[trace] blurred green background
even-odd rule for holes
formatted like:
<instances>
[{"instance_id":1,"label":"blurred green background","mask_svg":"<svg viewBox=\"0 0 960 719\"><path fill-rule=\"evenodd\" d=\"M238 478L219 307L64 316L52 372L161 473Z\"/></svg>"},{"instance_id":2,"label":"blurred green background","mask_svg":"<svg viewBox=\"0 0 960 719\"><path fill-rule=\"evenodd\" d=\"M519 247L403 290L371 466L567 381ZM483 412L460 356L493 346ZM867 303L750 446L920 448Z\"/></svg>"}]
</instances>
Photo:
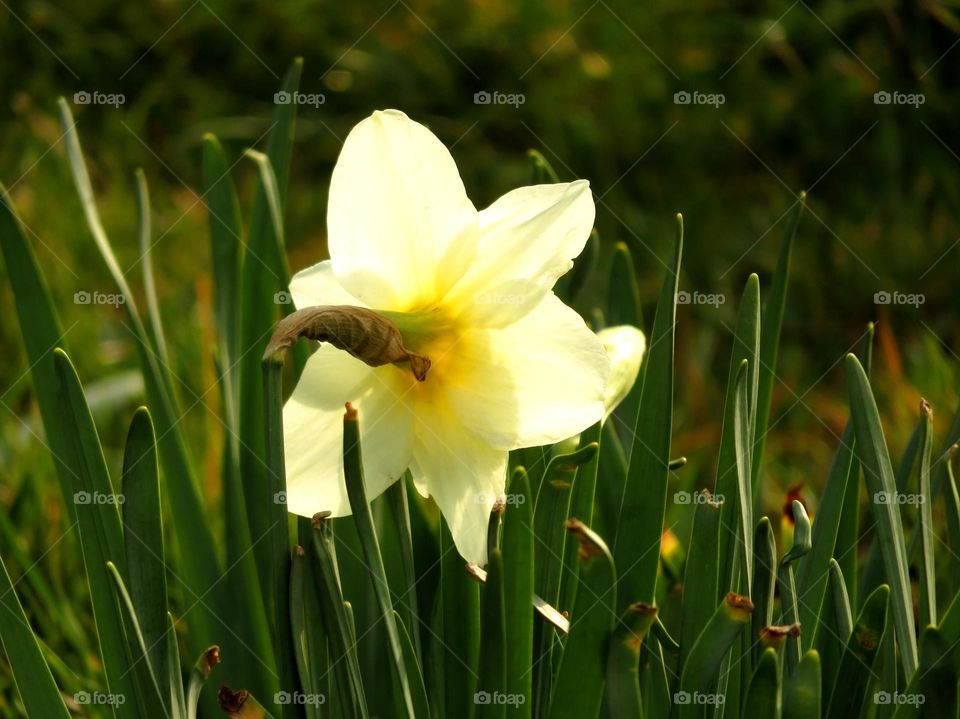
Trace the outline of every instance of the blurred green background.
<instances>
[{"instance_id":1,"label":"blurred green background","mask_svg":"<svg viewBox=\"0 0 960 719\"><path fill-rule=\"evenodd\" d=\"M674 454L691 458L682 480L699 485L712 483L733 322L743 282L755 270L765 288L774 269L786 213L802 189L811 191L796 244L767 449L766 506L779 513L787 487L803 481L813 508L847 416L846 388L838 362L876 319L875 384L895 459L906 441L922 395L934 405L941 434L957 404L960 326L957 322L960 149L957 116L960 2L725 3L597 2L330 2L239 0L59 3L33 0L0 0L1 179L14 197L56 301L82 378L89 384L106 446L117 448L139 395L134 341L114 307L74 304L74 292L115 291L90 237L69 174L55 108L57 96L123 94L122 105L72 104L106 227L136 292L143 291L135 222L133 170L142 166L151 186L158 291L190 442L204 463L207 501L216 501L221 427L215 382L207 216L200 190L200 138L211 130L225 142L244 201L252 194L255 166L241 152L262 146L280 77L294 56L305 57L302 92L324 96L322 104L301 107L286 211L288 256L294 271L324 258L326 197L331 169L349 127L377 108L396 107L430 126L454 153L472 199L480 207L529 179L527 149L539 149L563 179L588 178L598 199L597 226L607 251L618 240L631 247L649 323L677 210L685 213L687 232L682 289L724 297L724 304L680 306ZM8 281L1 282L0 447L5 531L33 547L61 536L57 496L24 361ZM921 294L921 306L876 304L876 292ZM476 104L481 92L523 95L523 104ZM717 97L714 105L676 102L681 92ZM24 481L32 481L38 498L13 506ZM599 272L589 287L604 294ZM590 293L578 302L589 317Z\"/></svg>"}]
</instances>

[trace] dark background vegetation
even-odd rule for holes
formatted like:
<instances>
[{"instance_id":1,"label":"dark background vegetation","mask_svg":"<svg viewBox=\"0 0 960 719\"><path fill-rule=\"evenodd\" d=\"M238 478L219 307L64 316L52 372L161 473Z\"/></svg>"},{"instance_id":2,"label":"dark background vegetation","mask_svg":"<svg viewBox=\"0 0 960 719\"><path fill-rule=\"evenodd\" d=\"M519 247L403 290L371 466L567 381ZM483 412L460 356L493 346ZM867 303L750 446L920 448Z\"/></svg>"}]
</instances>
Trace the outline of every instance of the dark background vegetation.
<instances>
[{"instance_id":1,"label":"dark background vegetation","mask_svg":"<svg viewBox=\"0 0 960 719\"><path fill-rule=\"evenodd\" d=\"M878 321L874 380L895 459L916 419L921 395L933 402L942 433L959 399L957 301L960 171L957 107L960 13L955 2L644 2L426 2L419 0L341 3L196 0L147 2L0 0L0 172L32 236L82 376L90 386L106 445L117 447L133 406L140 402L133 339L114 308L74 305L75 291L114 291L83 220L64 155L55 99L82 91L124 94L122 107L73 106L107 230L137 292L142 290L136 235L133 172L142 166L151 185L158 290L191 443L204 462L207 497L216 501L221 424L214 369L207 216L201 195L200 137L214 131L226 145L243 198L249 200L256 171L241 151L262 145L280 78L294 56L304 57L303 92L324 94L324 105L301 108L286 211L288 256L294 271L325 257L326 196L331 169L349 127L377 108L396 107L431 127L454 153L470 195L480 207L528 179L527 149L539 149L564 179L589 178L598 199L597 225L606 249L623 240L633 253L649 324L677 210L687 218L683 289L725 296L723 306L680 307L674 449L692 460L681 476L692 484L712 483L733 322L743 281L755 270L768 288L788 210L804 188L811 192L796 244L767 451L766 504L778 513L788 486L804 481L812 509L847 417L846 387L838 361L861 337L869 320ZM6 535L42 546L61 534L56 491L29 385L8 282L0 282L0 400L0 499ZM523 105L475 105L474 93L482 90L524 94ZM877 91L924 94L920 107L875 105ZM877 291L923 294L923 306L877 306ZM677 91L724 94L720 107L674 104ZM20 499L25 482L32 486L30 500ZM603 291L602 274L590 286Z\"/></svg>"}]
</instances>

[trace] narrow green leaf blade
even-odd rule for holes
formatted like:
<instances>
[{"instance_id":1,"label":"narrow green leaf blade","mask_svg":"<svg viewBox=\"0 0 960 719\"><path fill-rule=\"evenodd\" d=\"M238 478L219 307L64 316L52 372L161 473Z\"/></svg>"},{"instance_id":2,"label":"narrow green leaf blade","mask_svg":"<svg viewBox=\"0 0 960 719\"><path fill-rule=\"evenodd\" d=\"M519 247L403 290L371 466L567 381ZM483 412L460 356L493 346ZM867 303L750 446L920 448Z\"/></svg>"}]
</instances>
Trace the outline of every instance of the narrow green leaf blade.
<instances>
[{"instance_id":1,"label":"narrow green leaf blade","mask_svg":"<svg viewBox=\"0 0 960 719\"><path fill-rule=\"evenodd\" d=\"M684 572L680 632L680 653L678 663L682 666L690 650L715 611L718 588L718 572L719 568L718 545L720 526L720 505L707 493L698 495L688 547Z\"/></svg>"},{"instance_id":2,"label":"narrow green leaf blade","mask_svg":"<svg viewBox=\"0 0 960 719\"><path fill-rule=\"evenodd\" d=\"M862 706L867 699L866 692L870 682L874 660L879 648L887 623L890 594L888 585L881 585L868 597L858 618L854 631L848 641L842 657L827 713L828 719L848 719L859 715Z\"/></svg>"},{"instance_id":3,"label":"narrow green leaf blade","mask_svg":"<svg viewBox=\"0 0 960 719\"><path fill-rule=\"evenodd\" d=\"M748 689L743 701L742 712L744 719L755 717L769 717L773 719L780 717L781 703L781 692L780 683L781 675L777 651L773 648L767 648L763 653L750 681Z\"/></svg>"},{"instance_id":4,"label":"narrow green leaf blade","mask_svg":"<svg viewBox=\"0 0 960 719\"><path fill-rule=\"evenodd\" d=\"M55 719L68 719L69 715L49 667L42 654L37 638L29 624L4 563L0 560L0 604L4 608L0 613L0 636L12 673L14 681L28 716Z\"/></svg>"},{"instance_id":5,"label":"narrow green leaf blade","mask_svg":"<svg viewBox=\"0 0 960 719\"><path fill-rule=\"evenodd\" d=\"M500 696L505 696L506 674L506 634L504 604L504 576L503 558L499 549L493 547L489 554L486 583L483 591L482 604L480 650L476 699L476 719L493 719L506 717L507 705L502 701L495 701Z\"/></svg>"},{"instance_id":6,"label":"narrow green leaf blade","mask_svg":"<svg viewBox=\"0 0 960 719\"><path fill-rule=\"evenodd\" d=\"M129 670L133 660L129 652L119 606L114 598L113 583L106 564L111 561L125 566L123 539L117 496L111 484L98 436L77 375L66 353L58 349L54 351L54 362L57 374L57 387L65 420L63 427L66 432L70 450L64 459L75 470L74 493L84 562L108 690L115 697L125 697L114 705L117 717L136 717L138 712L134 676Z\"/></svg>"},{"instance_id":7,"label":"narrow green leaf blade","mask_svg":"<svg viewBox=\"0 0 960 719\"><path fill-rule=\"evenodd\" d=\"M361 456L361 444L358 411L348 404L343 423L343 461L347 492L353 517L359 536L369 574L384 622L393 658L393 666L408 716L415 719L413 698L398 629L396 624L393 605L376 531L364 487L364 477Z\"/></svg>"},{"instance_id":8,"label":"narrow green leaf blade","mask_svg":"<svg viewBox=\"0 0 960 719\"><path fill-rule=\"evenodd\" d=\"M649 605L637 603L630 605L615 627L609 642L606 667L606 679L604 703L608 710L609 714L620 719L641 719L644 715L639 683L639 667L642 643L651 625L656 619L657 609Z\"/></svg>"},{"instance_id":9,"label":"narrow green leaf blade","mask_svg":"<svg viewBox=\"0 0 960 719\"><path fill-rule=\"evenodd\" d=\"M799 665L787 681L783 693L783 719L820 719L821 713L821 668L819 654L814 650L809 650L804 655Z\"/></svg>"},{"instance_id":10,"label":"narrow green leaf blade","mask_svg":"<svg viewBox=\"0 0 960 719\"><path fill-rule=\"evenodd\" d=\"M895 501L897 490L876 404L865 371L855 356L847 355L846 366L851 398L851 408L857 440L856 450L862 466L870 497L887 578L890 584L893 619L905 674L912 675L917 665L917 649L912 607L912 599L903 530L899 509Z\"/></svg>"},{"instance_id":11,"label":"narrow green leaf blade","mask_svg":"<svg viewBox=\"0 0 960 719\"><path fill-rule=\"evenodd\" d=\"M647 353L638 417L621 506L614 554L620 570L619 595L622 607L636 601L654 605L656 583L668 483L673 411L674 367L673 363L676 319L676 302L683 247L683 218L678 214L676 235L672 260L665 273Z\"/></svg>"},{"instance_id":12,"label":"narrow green leaf blade","mask_svg":"<svg viewBox=\"0 0 960 719\"><path fill-rule=\"evenodd\" d=\"M124 500L122 506L125 554L127 563L129 594L145 647L159 687L166 688L173 680L167 675L169 662L165 637L168 631L166 570L159 488L158 464L153 424L148 410L142 406L134 415L128 434L123 459L122 488Z\"/></svg>"},{"instance_id":13,"label":"narrow green leaf blade","mask_svg":"<svg viewBox=\"0 0 960 719\"><path fill-rule=\"evenodd\" d=\"M576 604L572 613L570 631L564 647L551 699L549 713L550 719L574 719L597 716L600 710L604 689L607 646L616 616L616 587L617 579L612 556L602 539L577 519L569 519L566 525L569 532L579 542L580 576L581 588L577 593Z\"/></svg>"},{"instance_id":14,"label":"narrow green leaf blade","mask_svg":"<svg viewBox=\"0 0 960 719\"><path fill-rule=\"evenodd\" d=\"M761 340L758 367L759 371L756 410L753 423L755 437L751 465L752 479L751 484L755 511L759 510L762 464L773 389L776 382L776 368L790 272L792 249L800 218L805 205L806 193L801 191L788 214L775 272L771 283L770 296L762 312Z\"/></svg>"},{"instance_id":15,"label":"narrow green leaf blade","mask_svg":"<svg viewBox=\"0 0 960 719\"><path fill-rule=\"evenodd\" d=\"M528 478L525 470L519 469L514 472L510 485L503 519L502 546L504 569L504 600L505 626L509 627L510 635L506 652L507 693L524 699L518 700L516 711L517 719L529 719L532 709L532 683L533 627L534 615L531 609L534 591L534 561L533 502Z\"/></svg>"}]
</instances>

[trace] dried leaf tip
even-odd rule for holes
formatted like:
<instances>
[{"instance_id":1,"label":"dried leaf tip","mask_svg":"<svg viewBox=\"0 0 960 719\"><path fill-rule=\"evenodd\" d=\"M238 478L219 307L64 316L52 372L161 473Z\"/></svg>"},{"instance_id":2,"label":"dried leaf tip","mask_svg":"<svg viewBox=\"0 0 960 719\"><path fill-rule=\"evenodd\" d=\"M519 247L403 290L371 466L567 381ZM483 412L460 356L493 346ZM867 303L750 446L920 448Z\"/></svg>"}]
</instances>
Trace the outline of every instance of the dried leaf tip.
<instances>
[{"instance_id":1,"label":"dried leaf tip","mask_svg":"<svg viewBox=\"0 0 960 719\"><path fill-rule=\"evenodd\" d=\"M604 547L598 542L599 537L595 534L581 521L575 518L569 518L565 523L567 530L576 537L579 543L578 554L580 562L587 562L595 557L604 554Z\"/></svg>"},{"instance_id":2,"label":"dried leaf tip","mask_svg":"<svg viewBox=\"0 0 960 719\"><path fill-rule=\"evenodd\" d=\"M933 411L931 404L924 398L921 398L920 407L921 416L926 419L932 417Z\"/></svg>"},{"instance_id":3,"label":"dried leaf tip","mask_svg":"<svg viewBox=\"0 0 960 719\"><path fill-rule=\"evenodd\" d=\"M737 612L741 612L749 615L755 607L749 597L737 594L733 592L729 592L725 598L725 602L729 608Z\"/></svg>"},{"instance_id":4,"label":"dried leaf tip","mask_svg":"<svg viewBox=\"0 0 960 719\"><path fill-rule=\"evenodd\" d=\"M312 525L314 529L320 528L326 519L327 519L331 516L332 512L328 510L316 513L312 517Z\"/></svg>"},{"instance_id":5,"label":"dried leaf tip","mask_svg":"<svg viewBox=\"0 0 960 719\"><path fill-rule=\"evenodd\" d=\"M308 307L296 311L278 321L263 357L264 361L279 360L283 352L291 347L302 337L331 344L373 367L389 364L408 366L418 381L424 381L431 366L429 359L409 351L404 345L400 331L390 320L370 309L346 305Z\"/></svg>"},{"instance_id":6,"label":"dried leaf tip","mask_svg":"<svg viewBox=\"0 0 960 719\"><path fill-rule=\"evenodd\" d=\"M350 402L345 403L345 414L344 418L348 421L358 421L358 411L356 406Z\"/></svg>"},{"instance_id":7,"label":"dried leaf tip","mask_svg":"<svg viewBox=\"0 0 960 719\"><path fill-rule=\"evenodd\" d=\"M220 647L217 645L212 645L205 650L200 656L195 664L195 669L200 673L204 680L208 678L214 666L220 663L221 659L220 652Z\"/></svg>"},{"instance_id":8,"label":"dried leaf tip","mask_svg":"<svg viewBox=\"0 0 960 719\"><path fill-rule=\"evenodd\" d=\"M778 645L788 638L796 638L800 636L801 628L799 623L795 623L788 625L770 625L761 629L760 636L761 640L770 645Z\"/></svg>"}]
</instances>

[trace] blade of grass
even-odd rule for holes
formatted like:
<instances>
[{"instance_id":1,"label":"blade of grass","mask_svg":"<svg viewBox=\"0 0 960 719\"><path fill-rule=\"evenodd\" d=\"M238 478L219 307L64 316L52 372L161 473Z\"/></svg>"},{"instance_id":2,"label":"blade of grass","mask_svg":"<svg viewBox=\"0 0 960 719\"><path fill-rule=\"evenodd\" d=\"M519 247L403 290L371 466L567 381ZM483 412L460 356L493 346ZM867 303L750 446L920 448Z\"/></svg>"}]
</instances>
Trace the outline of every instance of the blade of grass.
<instances>
[{"instance_id":1,"label":"blade of grass","mask_svg":"<svg viewBox=\"0 0 960 719\"><path fill-rule=\"evenodd\" d=\"M630 605L615 627L609 642L606 661L606 680L604 700L608 715L623 719L640 719L644 716L639 684L639 668L642 643L651 625L656 619L657 609L649 605L636 603Z\"/></svg>"},{"instance_id":2,"label":"blade of grass","mask_svg":"<svg viewBox=\"0 0 960 719\"><path fill-rule=\"evenodd\" d=\"M299 678L305 695L316 697L323 694L326 700L324 679L328 670L326 638L323 632L319 598L317 597L309 562L306 557L304 548L298 545L292 559L290 577L290 612L293 649ZM304 708L308 719L319 719L322 715L319 701L306 703Z\"/></svg>"},{"instance_id":3,"label":"blade of grass","mask_svg":"<svg viewBox=\"0 0 960 719\"><path fill-rule=\"evenodd\" d=\"M413 537L406 483L402 478L389 487L385 492L392 529L395 535L395 540L384 540L390 543L395 542L399 549L400 561L402 568L403 583L397 592L400 599L398 613L404 620L404 625L412 628L411 638L415 654L418 658L418 664L422 664L422 655L418 628L420 623L416 589L417 579L414 556Z\"/></svg>"},{"instance_id":4,"label":"blade of grass","mask_svg":"<svg viewBox=\"0 0 960 719\"><path fill-rule=\"evenodd\" d=\"M154 667L131 597L115 564L108 560L107 567L119 605L124 609L124 625L130 647L132 663L129 669L137 684L139 712L142 717L169 717L169 711L163 700L159 676ZM165 673L162 678L166 681Z\"/></svg>"},{"instance_id":5,"label":"blade of grass","mask_svg":"<svg viewBox=\"0 0 960 719\"><path fill-rule=\"evenodd\" d=\"M207 593L220 579L219 562L197 488L188 452L182 434L170 377L154 352L126 278L120 268L100 219L90 179L69 105L60 97L59 107L71 171L91 233L102 257L124 299L123 305L139 356L147 395L159 432L158 449L166 480L169 484L167 495L171 504L171 514L176 524L172 533L177 539L183 580L192 596L208 597L191 615L194 629L191 633L191 641L199 647L211 641L219 605L219 593Z\"/></svg>"},{"instance_id":6,"label":"blade of grass","mask_svg":"<svg viewBox=\"0 0 960 719\"><path fill-rule=\"evenodd\" d=\"M238 299L240 295L239 275L240 271L242 225L239 202L227 162L220 141L212 134L208 133L203 136L203 152L202 161L204 194L208 211L209 232L211 245L211 263L214 288L214 312L217 325L218 343L225 367L232 368L238 359Z\"/></svg>"},{"instance_id":7,"label":"blade of grass","mask_svg":"<svg viewBox=\"0 0 960 719\"><path fill-rule=\"evenodd\" d=\"M358 411L348 403L343 423L343 461L347 492L353 517L360 539L369 574L386 628L388 640L393 657L393 666L408 716L415 718L412 693L399 633L394 616L393 605L376 531L364 487L364 476L361 457L361 444Z\"/></svg>"},{"instance_id":8,"label":"blade of grass","mask_svg":"<svg viewBox=\"0 0 960 719\"><path fill-rule=\"evenodd\" d=\"M729 368L715 486L715 494L725 500L721 508L721 524L719 553L721 566L719 592L740 588L749 596L752 579L752 538L754 526L752 519L753 502L749 453L753 446L753 430L752 421L756 405L760 343L760 301L759 278L753 273L746 282L742 296L734 335ZM746 583L741 587L734 573L734 556ZM735 554L730 548L735 546L739 547Z\"/></svg>"},{"instance_id":9,"label":"blade of grass","mask_svg":"<svg viewBox=\"0 0 960 719\"><path fill-rule=\"evenodd\" d=\"M598 716L603 698L607 645L616 617L616 587L617 579L612 556L604 541L578 519L571 519L566 522L567 531L579 542L580 579L583 589L577 592L576 603L572 615L570 631L562 654L550 703L549 715L551 719L575 719Z\"/></svg>"},{"instance_id":10,"label":"blade of grass","mask_svg":"<svg viewBox=\"0 0 960 719\"><path fill-rule=\"evenodd\" d=\"M695 507L684 571L680 631L680 650L678 665L682 666L690 650L715 611L719 568L718 548L720 507L708 493L704 492Z\"/></svg>"},{"instance_id":11,"label":"blade of grass","mask_svg":"<svg viewBox=\"0 0 960 719\"><path fill-rule=\"evenodd\" d=\"M936 583L934 550L936 541L932 510L933 498L931 491L930 476L931 459L933 439L933 423L932 408L926 400L921 400L920 411L923 430L920 443L919 510L919 530L921 539L920 588L920 620L921 626L936 624L938 620L936 596Z\"/></svg>"},{"instance_id":12,"label":"blade of grass","mask_svg":"<svg viewBox=\"0 0 960 719\"><path fill-rule=\"evenodd\" d=\"M771 647L763 652L752 677L743 702L742 715L745 719L753 717L770 717L774 719L780 716L781 704L780 669L777 651Z\"/></svg>"},{"instance_id":13,"label":"blade of grass","mask_svg":"<svg viewBox=\"0 0 960 719\"><path fill-rule=\"evenodd\" d=\"M167 676L168 684L166 690L170 700L171 715L172 719L186 719L188 712L179 653L175 623L171 614L167 611L167 631L164 638L167 646L165 654L167 659Z\"/></svg>"},{"instance_id":14,"label":"blade of grass","mask_svg":"<svg viewBox=\"0 0 960 719\"><path fill-rule=\"evenodd\" d=\"M473 699L478 677L476 671L479 656L480 632L479 605L479 587L468 575L453 542L449 529L441 516L441 575L440 598L442 634L442 646L438 660L443 665L443 707L442 716L467 717L472 715L474 706Z\"/></svg>"},{"instance_id":15,"label":"blade of grass","mask_svg":"<svg viewBox=\"0 0 960 719\"><path fill-rule=\"evenodd\" d=\"M866 700L866 694L873 672L872 668L887 622L890 594L888 585L882 585L866 599L855 627L845 647L826 716L830 719L847 719L858 716Z\"/></svg>"},{"instance_id":16,"label":"blade of grass","mask_svg":"<svg viewBox=\"0 0 960 719\"><path fill-rule=\"evenodd\" d=\"M325 515L317 514L313 521L312 551L313 575L316 582L325 633L328 637L338 699L337 704L346 718L353 719L367 719L368 713L363 686L356 654L353 622L342 596L336 570L334 544L330 521Z\"/></svg>"},{"instance_id":17,"label":"blade of grass","mask_svg":"<svg viewBox=\"0 0 960 719\"><path fill-rule=\"evenodd\" d=\"M821 668L819 655L816 650L811 649L806 652L797 668L787 681L783 691L783 719L820 719L821 713Z\"/></svg>"},{"instance_id":18,"label":"blade of grass","mask_svg":"<svg viewBox=\"0 0 960 719\"><path fill-rule=\"evenodd\" d=\"M62 426L64 420L60 410L60 399L56 390L56 379L52 351L56 347L67 347L66 336L62 330L48 290L11 199L4 188L0 185L0 247L3 253L8 279L13 290L14 302L35 394L42 418L46 438L68 516L72 522L76 520L76 509L73 503L72 471L62 458L69 456L66 431Z\"/></svg>"},{"instance_id":19,"label":"blade of grass","mask_svg":"<svg viewBox=\"0 0 960 719\"><path fill-rule=\"evenodd\" d=\"M242 348L236 375L239 394L240 453L239 466L251 538L266 536L273 513L270 506L262 501L257 492L267 484L266 469L262 462L265 450L263 403L260 361L277 317L278 304L289 303L289 295L283 295L287 282L286 260L281 251L276 229L276 212L271 213L270 204L278 205L282 212L293 140L297 103L276 103L265 154L273 171L275 192L269 192L263 182L263 172L259 174L250 216L240 275L239 296L231 300L239 305L238 349ZM272 553L268 542L254 544L253 552L265 607L272 607L272 600L269 578ZM293 94L298 90L303 61L297 58L283 78L281 91Z\"/></svg>"},{"instance_id":20,"label":"blade of grass","mask_svg":"<svg viewBox=\"0 0 960 719\"><path fill-rule=\"evenodd\" d=\"M699 716L700 706L692 701L695 695L708 692L717 676L723 659L740 635L742 629L750 624L753 606L748 598L731 592L726 595L717 608L691 649L682 668L678 691L674 698L680 718Z\"/></svg>"},{"instance_id":21,"label":"blade of grass","mask_svg":"<svg viewBox=\"0 0 960 719\"><path fill-rule=\"evenodd\" d=\"M506 704L492 699L504 693L506 682L506 635L504 606L503 559L500 550L494 547L489 554L486 581L482 599L480 650L478 673L476 711L475 716L479 719L487 719L502 718L506 716Z\"/></svg>"},{"instance_id":22,"label":"blade of grass","mask_svg":"<svg viewBox=\"0 0 960 719\"><path fill-rule=\"evenodd\" d=\"M505 625L510 632L506 656L506 693L523 698L516 708L517 719L529 719L532 709L532 694L533 614L531 607L534 590L534 561L533 504L529 481L525 471L518 469L513 473L503 519L502 546L504 569L504 599Z\"/></svg>"},{"instance_id":23,"label":"blade of grass","mask_svg":"<svg viewBox=\"0 0 960 719\"><path fill-rule=\"evenodd\" d=\"M645 363L639 411L620 510L614 553L619 572L621 609L633 602L655 603L657 574L668 483L673 411L674 367L673 362L676 319L676 303L683 244L683 219L678 213L672 259L663 280Z\"/></svg>"},{"instance_id":24,"label":"blade of grass","mask_svg":"<svg viewBox=\"0 0 960 719\"><path fill-rule=\"evenodd\" d=\"M951 660L951 646L946 640L944 633L931 625L924 629L920 644L920 657L918 670L910 680L897 704L893 715L894 719L915 719L921 717L952 717L956 716L957 700L957 668L955 662ZM883 698L889 702L893 699L888 696Z\"/></svg>"},{"instance_id":25,"label":"blade of grass","mask_svg":"<svg viewBox=\"0 0 960 719\"><path fill-rule=\"evenodd\" d=\"M872 506L888 581L891 585L893 619L905 674L912 675L917 665L917 649L912 607L912 601L903 531L898 505L894 502L881 502L882 498L895 499L897 491L877 408L866 374L855 356L849 354L846 361L852 413L857 439L856 449L870 494L873 499Z\"/></svg>"},{"instance_id":26,"label":"blade of grass","mask_svg":"<svg viewBox=\"0 0 960 719\"><path fill-rule=\"evenodd\" d=\"M189 679L186 704L187 710L187 719L196 719L198 705L202 688L211 673L214 666L220 662L219 646L213 645L202 652L194 664Z\"/></svg>"},{"instance_id":27,"label":"blade of grass","mask_svg":"<svg viewBox=\"0 0 960 719\"><path fill-rule=\"evenodd\" d=\"M802 212L805 206L806 193L801 191L793 205L787 218L777 264L771 284L770 297L762 312L761 340L758 367L758 383L756 407L753 423L754 438L751 466L751 482L754 512L758 512L761 505L761 477L763 456L773 390L776 378L776 367L788 286L792 249Z\"/></svg>"},{"instance_id":28,"label":"blade of grass","mask_svg":"<svg viewBox=\"0 0 960 719\"><path fill-rule=\"evenodd\" d=\"M42 654L37 638L29 624L4 563L0 558L0 604L4 608L0 613L0 639L7 657L14 682L28 716L55 719L68 719L69 715L49 667Z\"/></svg>"},{"instance_id":29,"label":"blade of grass","mask_svg":"<svg viewBox=\"0 0 960 719\"><path fill-rule=\"evenodd\" d=\"M580 519L589 526L593 521L595 496L600 455L599 446L601 439L601 423L597 422L581 434L580 447L587 447L593 444L597 445L597 450L592 457L577 468L570 499L568 515ZM577 546L568 540L564 545L563 567L558 605L562 609L573 607L577 589L578 577Z\"/></svg>"},{"instance_id":30,"label":"blade of grass","mask_svg":"<svg viewBox=\"0 0 960 719\"><path fill-rule=\"evenodd\" d=\"M844 496L842 510L833 553L842 569L850 598L854 606L858 606L857 579L859 575L860 507L861 467L854 451L855 435L851 434L852 441L846 445L853 454L851 469ZM873 323L868 323L866 332L861 341L859 353L866 375L870 376L872 361L872 351L875 328ZM848 419L847 425L853 433L852 419Z\"/></svg>"},{"instance_id":31,"label":"blade of grass","mask_svg":"<svg viewBox=\"0 0 960 719\"><path fill-rule=\"evenodd\" d=\"M412 692L416 717L430 717L430 709L421 666L409 632L406 628L399 613L395 612L395 616L404 652L406 666L412 668L410 675ZM397 706L398 712L402 711L402 707Z\"/></svg>"},{"instance_id":32,"label":"blade of grass","mask_svg":"<svg viewBox=\"0 0 960 719\"><path fill-rule=\"evenodd\" d=\"M115 599L107 563L112 561L123 566L125 562L122 530L117 498L110 480L98 436L77 375L66 353L57 348L54 353L58 392L70 449L64 460L77 471L74 477L74 492L83 558L106 680L109 693L124 699L114 704L115 716L136 718L138 710L136 698L138 694L133 675L129 670L132 660L126 641L120 609Z\"/></svg>"},{"instance_id":33,"label":"blade of grass","mask_svg":"<svg viewBox=\"0 0 960 719\"><path fill-rule=\"evenodd\" d=\"M152 670L159 688L167 689L173 678L168 676L169 660L167 656L168 647L164 637L168 631L166 571L159 489L158 464L153 424L148 410L142 406L134 415L128 434L123 459L122 488L124 499L122 507L125 553L129 584L129 594Z\"/></svg>"},{"instance_id":34,"label":"blade of grass","mask_svg":"<svg viewBox=\"0 0 960 719\"><path fill-rule=\"evenodd\" d=\"M152 258L151 226L149 193L145 174L139 167L135 173L137 196L138 233L140 257L146 302L147 313L151 328L154 350L163 365L169 367L170 362L156 291Z\"/></svg>"},{"instance_id":35,"label":"blade of grass","mask_svg":"<svg viewBox=\"0 0 960 719\"><path fill-rule=\"evenodd\" d=\"M754 588L753 599L755 608L752 617L752 638L755 639L760 636L762 629L773 624L773 617L777 574L777 558L775 540L769 519L764 515L757 524L754 539ZM753 648L754 659L758 661L763 650L762 645L755 642Z\"/></svg>"},{"instance_id":36,"label":"blade of grass","mask_svg":"<svg viewBox=\"0 0 960 719\"><path fill-rule=\"evenodd\" d=\"M270 579L273 596L273 645L281 690L290 693L297 691L295 660L293 651L289 596L291 559L286 497L286 485L282 417L282 359L266 358L263 364L264 420L266 441L267 491L272 500L269 506L271 523L268 528L271 559L270 568ZM290 703L282 706L282 716L292 719L297 715L297 708Z\"/></svg>"},{"instance_id":37,"label":"blade of grass","mask_svg":"<svg viewBox=\"0 0 960 719\"><path fill-rule=\"evenodd\" d=\"M781 624L790 625L798 622L799 612L793 564L811 550L811 531L810 522L802 502L794 499L791 506L794 527L793 544L790 549L781 559L778 570L782 610ZM791 674L799 663L802 655L801 643L798 635L788 637L785 651L787 673Z\"/></svg>"}]
</instances>

